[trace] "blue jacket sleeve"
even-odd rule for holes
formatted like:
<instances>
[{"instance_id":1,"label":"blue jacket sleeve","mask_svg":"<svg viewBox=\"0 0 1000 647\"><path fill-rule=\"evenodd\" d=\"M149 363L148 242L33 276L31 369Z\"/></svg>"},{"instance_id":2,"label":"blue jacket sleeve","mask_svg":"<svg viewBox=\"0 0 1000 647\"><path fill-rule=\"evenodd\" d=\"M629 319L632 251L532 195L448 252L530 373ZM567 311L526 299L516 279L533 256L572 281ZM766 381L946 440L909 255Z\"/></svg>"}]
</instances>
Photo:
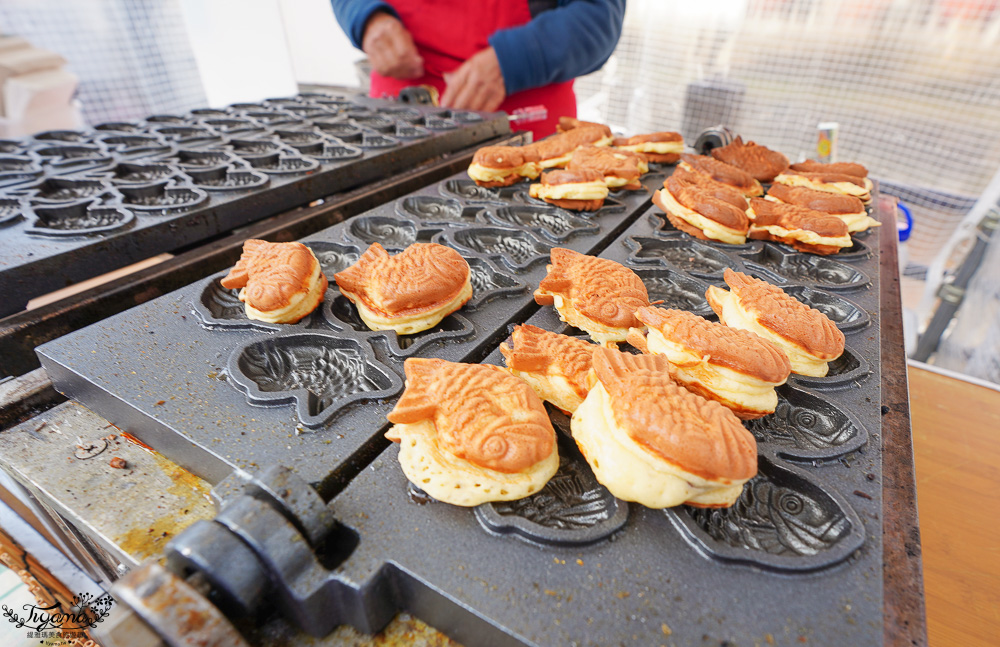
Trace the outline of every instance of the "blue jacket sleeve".
<instances>
[{"instance_id":1,"label":"blue jacket sleeve","mask_svg":"<svg viewBox=\"0 0 1000 647\"><path fill-rule=\"evenodd\" d=\"M489 40L497 55L508 94L531 88L565 81L600 69L614 51L621 33L626 0L559 0L558 7L539 14L527 24L518 27L501 30L492 35Z\"/></svg>"},{"instance_id":2,"label":"blue jacket sleeve","mask_svg":"<svg viewBox=\"0 0 1000 647\"><path fill-rule=\"evenodd\" d=\"M398 18L398 14L388 3L381 0L331 0L336 19L355 47L361 50L365 26L370 16L377 11L384 11Z\"/></svg>"}]
</instances>

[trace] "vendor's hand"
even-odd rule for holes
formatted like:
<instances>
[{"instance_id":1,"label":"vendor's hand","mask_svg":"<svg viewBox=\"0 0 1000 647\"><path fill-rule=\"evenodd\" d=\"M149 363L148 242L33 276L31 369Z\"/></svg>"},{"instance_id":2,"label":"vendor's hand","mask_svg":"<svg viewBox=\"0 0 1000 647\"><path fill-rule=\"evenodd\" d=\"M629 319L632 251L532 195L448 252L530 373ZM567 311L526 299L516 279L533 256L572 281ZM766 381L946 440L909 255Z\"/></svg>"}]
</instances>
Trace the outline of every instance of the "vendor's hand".
<instances>
[{"instance_id":1,"label":"vendor's hand","mask_svg":"<svg viewBox=\"0 0 1000 647\"><path fill-rule=\"evenodd\" d=\"M418 53L411 35L397 18L385 12L375 12L369 19L365 27L362 46L376 72L383 76L398 79L415 79L424 75L423 59Z\"/></svg>"},{"instance_id":2,"label":"vendor's hand","mask_svg":"<svg viewBox=\"0 0 1000 647\"><path fill-rule=\"evenodd\" d=\"M492 46L476 53L453 72L444 74L446 88L440 102L442 106L460 109L491 111L497 110L506 96L504 81L498 59Z\"/></svg>"}]
</instances>

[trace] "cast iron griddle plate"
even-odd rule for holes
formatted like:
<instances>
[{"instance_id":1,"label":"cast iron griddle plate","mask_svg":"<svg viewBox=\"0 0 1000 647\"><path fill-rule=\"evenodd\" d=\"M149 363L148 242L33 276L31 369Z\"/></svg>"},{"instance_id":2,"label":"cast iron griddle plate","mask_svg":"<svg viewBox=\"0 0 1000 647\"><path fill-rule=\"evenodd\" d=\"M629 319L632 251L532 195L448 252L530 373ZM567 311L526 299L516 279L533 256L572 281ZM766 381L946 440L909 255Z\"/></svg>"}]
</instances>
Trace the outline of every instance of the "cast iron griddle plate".
<instances>
[{"instance_id":1,"label":"cast iron griddle plate","mask_svg":"<svg viewBox=\"0 0 1000 647\"><path fill-rule=\"evenodd\" d=\"M37 352L59 391L83 403L201 477L217 483L235 467L280 464L289 466L311 482L321 482L345 463L369 459L384 446L379 434L402 386L402 363L409 355L479 361L507 334L507 323L525 320L535 308L531 292L543 276L551 247L560 244L586 253L603 249L651 203L648 190L616 193L599 213L578 216L528 198L526 183L500 190L483 190L461 174L303 239L313 248L332 284L322 307L297 325L270 325L248 320L235 293L218 285L219 274L44 345ZM371 332L358 319L355 308L340 295L331 276L351 264L374 241L395 252L416 241L436 240L458 249L471 265L474 294L469 304L428 332L397 338L394 332ZM647 187L660 187L664 175L648 174Z\"/></svg>"},{"instance_id":2,"label":"cast iron griddle plate","mask_svg":"<svg viewBox=\"0 0 1000 647\"><path fill-rule=\"evenodd\" d=\"M165 251L169 251L381 177L409 169L430 158L481 142L510 131L504 115L404 106L383 100L313 94L225 108L197 110L182 116L153 115L144 122L103 124L90 131L53 131L8 144L0 156L0 317L21 310L29 299Z\"/></svg>"},{"instance_id":3,"label":"cast iron griddle plate","mask_svg":"<svg viewBox=\"0 0 1000 647\"><path fill-rule=\"evenodd\" d=\"M469 645L879 645L882 635L882 590L879 324L878 250L866 244L875 237L863 234L854 250L838 259L796 253L783 246L753 242L743 247L699 242L667 225L655 206L600 255L625 263L644 277L652 299L703 314L710 313L701 296L709 283L719 284L722 265L763 276L829 314L846 333L848 350L826 378L793 378L781 389L777 413L747 424L759 442L759 472L733 508L701 511L684 505L664 512L618 501L598 484L569 436L567 416L550 409L560 439L561 470L540 493L521 501L466 509L428 500L405 481L393 445L330 503L338 518L359 533L359 545L333 576L361 591L393 589L396 597L381 596L374 612L387 619L398 605ZM544 307L527 321L551 331L582 334L560 322L553 308ZM503 364L498 351L484 361Z\"/></svg>"}]
</instances>

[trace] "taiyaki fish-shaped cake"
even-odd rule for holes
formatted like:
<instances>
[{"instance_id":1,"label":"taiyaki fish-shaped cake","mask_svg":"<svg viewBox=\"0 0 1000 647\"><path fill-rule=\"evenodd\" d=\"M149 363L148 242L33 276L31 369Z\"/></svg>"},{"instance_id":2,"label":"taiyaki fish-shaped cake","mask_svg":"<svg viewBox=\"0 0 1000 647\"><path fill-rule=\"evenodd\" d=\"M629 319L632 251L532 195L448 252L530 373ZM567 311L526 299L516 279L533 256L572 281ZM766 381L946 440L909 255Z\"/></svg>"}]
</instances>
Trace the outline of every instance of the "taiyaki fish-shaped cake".
<instances>
[{"instance_id":1,"label":"taiyaki fish-shaped cake","mask_svg":"<svg viewBox=\"0 0 1000 647\"><path fill-rule=\"evenodd\" d=\"M649 305L647 290L640 277L631 270L614 261L586 255L564 248L552 248L546 275L533 295L538 305L554 305L563 321L587 332L594 341L603 344L611 344L625 340L630 328L643 326L633 315L638 308Z\"/></svg>"},{"instance_id":2,"label":"taiyaki fish-shaped cake","mask_svg":"<svg viewBox=\"0 0 1000 647\"><path fill-rule=\"evenodd\" d=\"M571 414L582 402L589 390L588 377L591 368L594 345L580 339L547 331L527 323L515 327L512 333L510 347L502 343L500 350L511 373L525 381L540 398Z\"/></svg>"},{"instance_id":3,"label":"taiyaki fish-shaped cake","mask_svg":"<svg viewBox=\"0 0 1000 647\"><path fill-rule=\"evenodd\" d=\"M783 349L751 332L712 322L686 311L646 307L636 311L636 318L647 326L648 333L644 335L637 329L630 331L627 341L644 352L663 356L669 361L672 378L695 393L724 405L742 419L755 419L774 412L778 400L775 387L785 383L792 368Z\"/></svg>"},{"instance_id":4,"label":"taiyaki fish-shaped cake","mask_svg":"<svg viewBox=\"0 0 1000 647\"><path fill-rule=\"evenodd\" d=\"M643 155L606 147L584 146L574 151L567 167L568 171L577 171L587 169L595 170L601 173L608 188L612 190L626 189L631 190L641 189L640 177L649 171L648 164Z\"/></svg>"},{"instance_id":5,"label":"taiyaki fish-shaped cake","mask_svg":"<svg viewBox=\"0 0 1000 647\"><path fill-rule=\"evenodd\" d=\"M582 125L571 130L553 135L529 145L536 150L540 159L539 165L541 169L556 168L564 168L569 163L572 153L579 148L585 146L605 147L609 146L612 140L610 130L606 126L596 125Z\"/></svg>"},{"instance_id":6,"label":"taiyaki fish-shaped cake","mask_svg":"<svg viewBox=\"0 0 1000 647\"><path fill-rule=\"evenodd\" d=\"M757 144L753 141L745 143L739 135L735 140L726 146L712 149L710 154L717 160L729 164L745 171L759 182L770 182L789 166L789 162L786 156L779 152Z\"/></svg>"},{"instance_id":7,"label":"taiyaki fish-shaped cake","mask_svg":"<svg viewBox=\"0 0 1000 647\"><path fill-rule=\"evenodd\" d=\"M612 146L619 149L640 153L646 156L649 161L660 163L672 164L677 162L684 149L684 143L682 135L676 132L665 131L655 133L643 134L625 138L615 138L612 142Z\"/></svg>"},{"instance_id":8,"label":"taiyaki fish-shaped cake","mask_svg":"<svg viewBox=\"0 0 1000 647\"><path fill-rule=\"evenodd\" d=\"M880 222L868 216L863 202L858 197L816 190L803 187L776 183L771 186L766 196L769 200L792 204L838 217L846 223L849 233L864 231L872 227L882 226Z\"/></svg>"},{"instance_id":9,"label":"taiyaki fish-shaped cake","mask_svg":"<svg viewBox=\"0 0 1000 647\"><path fill-rule=\"evenodd\" d=\"M585 126L597 127L601 128L606 137L612 137L612 130L607 125L594 122L585 121L566 116L561 116L558 121L557 128L558 133L562 133Z\"/></svg>"},{"instance_id":10,"label":"taiyaki fish-shaped cake","mask_svg":"<svg viewBox=\"0 0 1000 647\"><path fill-rule=\"evenodd\" d=\"M653 202L664 211L671 224L678 229L703 240L710 239L732 244L745 244L749 221L746 211L746 200L739 192L725 185L710 181L692 183L684 180L683 175L679 177L670 176L664 183L664 188L654 193Z\"/></svg>"},{"instance_id":11,"label":"taiyaki fish-shaped cake","mask_svg":"<svg viewBox=\"0 0 1000 647\"><path fill-rule=\"evenodd\" d=\"M723 277L731 291L712 286L707 289L706 299L724 325L750 331L780 347L788 356L793 373L815 377L822 377L828 374L828 363L838 358L844 352L845 336L826 315L804 304L777 287L739 272L726 269Z\"/></svg>"},{"instance_id":12,"label":"taiyaki fish-shaped cake","mask_svg":"<svg viewBox=\"0 0 1000 647\"><path fill-rule=\"evenodd\" d=\"M468 170L468 174L479 186L488 187L498 187L511 185L523 179L536 179L540 173L538 152L530 146L519 147L501 146L489 146L478 149L475 154Z\"/></svg>"},{"instance_id":13,"label":"taiyaki fish-shaped cake","mask_svg":"<svg viewBox=\"0 0 1000 647\"><path fill-rule=\"evenodd\" d=\"M558 469L559 461L554 430L542 402L527 384L500 367L481 364L460 364L438 359L410 358L405 361L406 388L388 418L394 425L386 434L387 439L400 443L399 460L404 474L416 486L438 500L460 506L474 506L487 502L519 499L538 492Z\"/></svg>"},{"instance_id":14,"label":"taiyaki fish-shaped cake","mask_svg":"<svg viewBox=\"0 0 1000 647\"><path fill-rule=\"evenodd\" d=\"M810 160L804 162L793 164L776 178L774 182L794 186L801 186L812 189L857 197L867 204L871 201L870 191L873 187L866 168L860 164L850 163L836 163L826 164Z\"/></svg>"},{"instance_id":15,"label":"taiyaki fish-shaped cake","mask_svg":"<svg viewBox=\"0 0 1000 647\"><path fill-rule=\"evenodd\" d=\"M580 170L553 170L543 173L540 183L531 184L529 190L530 196L568 210L585 211L595 211L601 208L609 192L602 173L591 169Z\"/></svg>"},{"instance_id":16,"label":"taiyaki fish-shaped cake","mask_svg":"<svg viewBox=\"0 0 1000 647\"><path fill-rule=\"evenodd\" d=\"M669 363L665 357L654 355L632 355L600 347L593 355L595 381L587 397L571 418L571 433L597 478L616 498L640 503L651 508L666 508L684 503L700 507L729 507L738 499L744 483L757 473L757 452L755 439L731 411L720 404L706 399L673 382L668 373Z\"/></svg>"},{"instance_id":17,"label":"taiyaki fish-shaped cake","mask_svg":"<svg viewBox=\"0 0 1000 647\"><path fill-rule=\"evenodd\" d=\"M319 263L310 248L298 242L272 243L262 240L250 239L245 241L240 259L220 284L227 289L240 289L239 299L244 302L247 318L273 323L296 323L314 310L322 302L328 283Z\"/></svg>"},{"instance_id":18,"label":"taiyaki fish-shaped cake","mask_svg":"<svg viewBox=\"0 0 1000 647\"><path fill-rule=\"evenodd\" d=\"M469 265L459 253L448 247L431 243L414 243L396 256L390 256L380 244L374 242L354 265L336 274L334 278L344 296L357 306L361 318L371 330L393 330L400 334L412 334L434 327L445 317L463 306L472 297L471 274Z\"/></svg>"},{"instance_id":19,"label":"taiyaki fish-shaped cake","mask_svg":"<svg viewBox=\"0 0 1000 647\"><path fill-rule=\"evenodd\" d=\"M763 195L763 188L760 183L745 171L710 157L691 154L682 154L680 168L697 174L706 179L710 179L733 187L739 190L746 196L751 197Z\"/></svg>"},{"instance_id":20,"label":"taiyaki fish-shaped cake","mask_svg":"<svg viewBox=\"0 0 1000 647\"><path fill-rule=\"evenodd\" d=\"M798 206L759 198L752 198L747 214L751 219L748 238L770 240L786 243L800 251L824 255L834 254L853 245L846 223L838 217Z\"/></svg>"}]
</instances>

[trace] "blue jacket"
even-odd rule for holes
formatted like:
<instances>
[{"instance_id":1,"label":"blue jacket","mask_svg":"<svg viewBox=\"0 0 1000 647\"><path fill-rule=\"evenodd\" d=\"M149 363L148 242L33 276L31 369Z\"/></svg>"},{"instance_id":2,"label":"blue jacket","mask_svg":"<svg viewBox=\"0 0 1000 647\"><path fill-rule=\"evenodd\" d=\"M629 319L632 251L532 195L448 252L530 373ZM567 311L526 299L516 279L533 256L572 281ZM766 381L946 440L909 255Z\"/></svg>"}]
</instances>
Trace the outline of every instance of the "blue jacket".
<instances>
[{"instance_id":1,"label":"blue jacket","mask_svg":"<svg viewBox=\"0 0 1000 647\"><path fill-rule=\"evenodd\" d=\"M527 89L566 81L600 69L614 51L621 33L626 0L558 0L556 8L539 13L525 25L496 31L488 40L497 54L508 95ZM369 17L378 9L397 16L389 3L382 0L331 0L336 18L355 47L361 48L364 28Z\"/></svg>"}]
</instances>

